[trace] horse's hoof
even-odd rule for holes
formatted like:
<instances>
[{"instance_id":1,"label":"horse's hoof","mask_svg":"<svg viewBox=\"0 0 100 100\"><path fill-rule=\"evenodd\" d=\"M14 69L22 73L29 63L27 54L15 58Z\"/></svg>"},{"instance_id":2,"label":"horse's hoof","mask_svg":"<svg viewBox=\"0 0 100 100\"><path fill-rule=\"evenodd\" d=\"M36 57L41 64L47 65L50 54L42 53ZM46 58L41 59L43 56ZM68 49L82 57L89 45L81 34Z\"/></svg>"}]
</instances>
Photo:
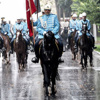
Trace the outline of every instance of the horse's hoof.
<instances>
[{"instance_id":1,"label":"horse's hoof","mask_svg":"<svg viewBox=\"0 0 100 100\"><path fill-rule=\"evenodd\" d=\"M55 94L50 95L54 98L56 97Z\"/></svg>"},{"instance_id":2,"label":"horse's hoof","mask_svg":"<svg viewBox=\"0 0 100 100\"><path fill-rule=\"evenodd\" d=\"M45 100L50 100L50 96L45 96Z\"/></svg>"},{"instance_id":3,"label":"horse's hoof","mask_svg":"<svg viewBox=\"0 0 100 100\"><path fill-rule=\"evenodd\" d=\"M72 60L75 60L73 57Z\"/></svg>"}]
</instances>

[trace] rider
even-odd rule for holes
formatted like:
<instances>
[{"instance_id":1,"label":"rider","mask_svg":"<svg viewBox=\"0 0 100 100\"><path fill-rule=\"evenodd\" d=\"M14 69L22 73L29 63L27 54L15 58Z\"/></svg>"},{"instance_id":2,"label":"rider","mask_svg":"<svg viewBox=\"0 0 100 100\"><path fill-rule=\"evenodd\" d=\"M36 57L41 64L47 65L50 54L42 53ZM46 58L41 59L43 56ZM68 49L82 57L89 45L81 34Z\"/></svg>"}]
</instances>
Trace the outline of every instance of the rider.
<instances>
[{"instance_id":1,"label":"rider","mask_svg":"<svg viewBox=\"0 0 100 100\"><path fill-rule=\"evenodd\" d=\"M68 49L70 46L70 41L72 34L75 30L77 25L77 19L76 21L77 17L77 14L73 14L72 19L71 21L70 19L69 29L70 27L70 32L68 36Z\"/></svg>"},{"instance_id":2,"label":"rider","mask_svg":"<svg viewBox=\"0 0 100 100\"><path fill-rule=\"evenodd\" d=\"M75 44L74 48L76 48L78 52L77 42L77 38L80 34L80 27L82 19L82 14L79 15L79 20L77 22L76 31L77 31L75 35Z\"/></svg>"},{"instance_id":3,"label":"rider","mask_svg":"<svg viewBox=\"0 0 100 100\"><path fill-rule=\"evenodd\" d=\"M19 18L18 20L17 18L17 21L14 26L13 29L14 35L11 41L11 52L13 55L13 43L16 37L16 30L22 30L23 37L28 45L28 41L25 35L24 35L26 32L24 26L24 25Z\"/></svg>"},{"instance_id":4,"label":"rider","mask_svg":"<svg viewBox=\"0 0 100 100\"><path fill-rule=\"evenodd\" d=\"M88 30L87 35L88 36L89 36L92 42L92 46L94 50L96 47L95 46L95 42L94 37L91 33L90 31L91 27L90 21L87 19L86 18L87 16L85 12L83 12L82 15L83 19L82 19L80 24L79 31L80 31L78 37L76 41L76 43L78 39L82 34L82 23L88 24L87 25L87 30L88 28L87 32Z\"/></svg>"},{"instance_id":5,"label":"rider","mask_svg":"<svg viewBox=\"0 0 100 100\"><path fill-rule=\"evenodd\" d=\"M8 35L9 38L12 39L12 35L10 31L10 25L5 21L7 20L3 21L2 28L3 32L2 30L3 34Z\"/></svg>"},{"instance_id":6,"label":"rider","mask_svg":"<svg viewBox=\"0 0 100 100\"><path fill-rule=\"evenodd\" d=\"M63 24L64 26L64 22L63 18L60 18L60 35L62 35L64 29Z\"/></svg>"},{"instance_id":7,"label":"rider","mask_svg":"<svg viewBox=\"0 0 100 100\"><path fill-rule=\"evenodd\" d=\"M49 31L50 31L54 34L56 39L57 39L59 48L60 48L59 51L59 62L63 62L62 61L60 57L62 56L63 46L63 44L61 39L58 33L59 29L59 22L57 16L54 14L49 13L51 12L51 6L47 4L47 6L46 4L44 9L45 11L45 15L44 15L40 17L39 16L37 27L38 34L38 38L35 44L35 53L36 57L32 58L32 62L37 63L39 62L39 41L44 38L44 34L45 34Z\"/></svg>"}]
</instances>

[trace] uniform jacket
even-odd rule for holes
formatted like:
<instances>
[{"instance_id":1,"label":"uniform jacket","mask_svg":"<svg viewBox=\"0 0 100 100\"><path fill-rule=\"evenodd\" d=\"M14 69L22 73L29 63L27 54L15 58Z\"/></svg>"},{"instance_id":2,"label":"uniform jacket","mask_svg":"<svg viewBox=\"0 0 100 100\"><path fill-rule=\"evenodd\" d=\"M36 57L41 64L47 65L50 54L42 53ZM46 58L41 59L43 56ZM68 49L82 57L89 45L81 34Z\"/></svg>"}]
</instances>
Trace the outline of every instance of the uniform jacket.
<instances>
[{"instance_id":1,"label":"uniform jacket","mask_svg":"<svg viewBox=\"0 0 100 100\"><path fill-rule=\"evenodd\" d=\"M38 38L43 38L43 33L45 32L52 31L52 33L54 33L56 39L61 37L59 35L58 33L60 25L59 24L59 22L57 16L53 14L48 14L50 15L44 15L40 17L39 17L37 25L37 29L36 27L38 34Z\"/></svg>"}]
</instances>

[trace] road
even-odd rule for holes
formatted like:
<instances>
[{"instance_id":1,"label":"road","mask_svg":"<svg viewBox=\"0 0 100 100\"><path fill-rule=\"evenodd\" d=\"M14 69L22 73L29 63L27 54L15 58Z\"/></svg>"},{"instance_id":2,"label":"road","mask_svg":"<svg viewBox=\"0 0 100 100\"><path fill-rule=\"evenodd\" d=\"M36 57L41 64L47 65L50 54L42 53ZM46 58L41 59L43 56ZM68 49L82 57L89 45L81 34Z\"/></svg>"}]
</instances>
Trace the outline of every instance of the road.
<instances>
[{"instance_id":1,"label":"road","mask_svg":"<svg viewBox=\"0 0 100 100\"><path fill-rule=\"evenodd\" d=\"M51 98L51 100L100 100L100 56L96 53L94 51L94 67L91 68L89 65L86 72L86 70L81 70L81 66L78 63L78 61L73 61L71 57L72 57L70 50L65 52L64 51L62 58L63 58L65 62L64 63L59 65L59 67L60 81L57 81L57 86L56 84L57 90L56 98ZM7 65L3 62L2 61L0 57L0 100L44 100L44 96L43 81L42 70L40 64L35 64L31 62L31 58L35 55L33 54L35 53L31 52L29 54L27 66L26 66L27 68L23 71L19 72L18 70L18 66L16 61L16 57L15 52L12 56L11 54L11 64L9 65Z\"/></svg>"}]
</instances>

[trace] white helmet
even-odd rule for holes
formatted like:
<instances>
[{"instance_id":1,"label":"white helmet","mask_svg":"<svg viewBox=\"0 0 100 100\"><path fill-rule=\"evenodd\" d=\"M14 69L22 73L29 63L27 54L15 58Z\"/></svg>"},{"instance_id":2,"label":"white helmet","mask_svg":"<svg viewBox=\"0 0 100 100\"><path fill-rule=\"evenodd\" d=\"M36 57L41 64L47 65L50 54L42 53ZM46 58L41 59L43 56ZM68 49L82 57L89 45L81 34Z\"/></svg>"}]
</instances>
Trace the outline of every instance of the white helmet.
<instances>
[{"instance_id":1,"label":"white helmet","mask_svg":"<svg viewBox=\"0 0 100 100\"><path fill-rule=\"evenodd\" d=\"M77 14L73 14L73 17L77 17Z\"/></svg>"},{"instance_id":2,"label":"white helmet","mask_svg":"<svg viewBox=\"0 0 100 100\"><path fill-rule=\"evenodd\" d=\"M82 16L86 16L86 13L84 12L83 11Z\"/></svg>"},{"instance_id":3,"label":"white helmet","mask_svg":"<svg viewBox=\"0 0 100 100\"><path fill-rule=\"evenodd\" d=\"M60 20L63 20L63 18L60 18Z\"/></svg>"},{"instance_id":4,"label":"white helmet","mask_svg":"<svg viewBox=\"0 0 100 100\"><path fill-rule=\"evenodd\" d=\"M51 7L48 3L46 6L45 4L44 10L47 9L47 10L51 10Z\"/></svg>"},{"instance_id":5,"label":"white helmet","mask_svg":"<svg viewBox=\"0 0 100 100\"><path fill-rule=\"evenodd\" d=\"M79 18L82 17L82 13L81 15L80 13Z\"/></svg>"}]
</instances>

